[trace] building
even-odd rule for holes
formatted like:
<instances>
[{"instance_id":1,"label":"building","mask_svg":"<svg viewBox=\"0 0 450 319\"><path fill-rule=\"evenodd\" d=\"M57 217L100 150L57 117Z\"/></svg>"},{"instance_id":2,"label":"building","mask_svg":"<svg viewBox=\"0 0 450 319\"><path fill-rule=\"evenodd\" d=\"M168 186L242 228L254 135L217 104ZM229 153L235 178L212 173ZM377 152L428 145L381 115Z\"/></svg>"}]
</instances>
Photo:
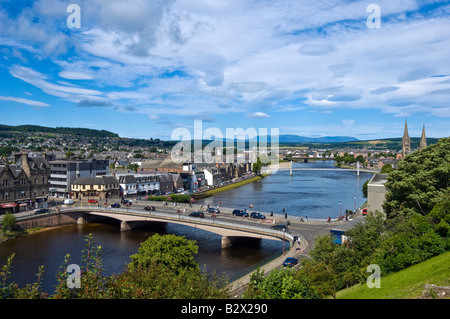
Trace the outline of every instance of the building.
<instances>
[{"instance_id":1,"label":"building","mask_svg":"<svg viewBox=\"0 0 450 319\"><path fill-rule=\"evenodd\" d=\"M50 161L50 185L49 192L50 196L61 198L70 198L70 193L71 185L78 177L95 177L109 175L109 160L104 160L90 159L88 160L60 160Z\"/></svg>"},{"instance_id":2,"label":"building","mask_svg":"<svg viewBox=\"0 0 450 319\"><path fill-rule=\"evenodd\" d=\"M404 134L402 138L402 158L404 159L411 151L411 141L408 133L407 122L405 119L405 123Z\"/></svg>"},{"instance_id":3,"label":"building","mask_svg":"<svg viewBox=\"0 0 450 319\"><path fill-rule=\"evenodd\" d=\"M386 189L385 184L387 180L387 174L374 174L370 180L367 186L367 208L368 212L372 211L373 212L377 211L384 212L383 206L385 199Z\"/></svg>"},{"instance_id":4,"label":"building","mask_svg":"<svg viewBox=\"0 0 450 319\"><path fill-rule=\"evenodd\" d=\"M77 177L71 185L71 197L75 199L87 199L91 198L95 199L106 200L109 198L115 198L119 197L120 192L120 188L119 181L115 177L111 176L101 176L97 177Z\"/></svg>"},{"instance_id":5,"label":"building","mask_svg":"<svg viewBox=\"0 0 450 319\"><path fill-rule=\"evenodd\" d=\"M47 207L47 200L49 189L50 166L45 156L41 156L29 157L27 153L18 153L13 156L14 163L10 165L6 163L0 166L0 214L10 211L14 213L30 209Z\"/></svg>"},{"instance_id":6,"label":"building","mask_svg":"<svg viewBox=\"0 0 450 319\"><path fill-rule=\"evenodd\" d=\"M420 142L419 147L419 149L423 149L423 148L427 147L427 143L425 133L425 125L423 125L422 133Z\"/></svg>"},{"instance_id":7,"label":"building","mask_svg":"<svg viewBox=\"0 0 450 319\"><path fill-rule=\"evenodd\" d=\"M412 152L411 147L411 141L408 132L407 123L405 119L405 123L404 134L402 140L402 158L404 159L408 154ZM427 144L425 132L425 125L423 125L423 127L420 141L419 146L419 150L424 148L427 147Z\"/></svg>"}]
</instances>

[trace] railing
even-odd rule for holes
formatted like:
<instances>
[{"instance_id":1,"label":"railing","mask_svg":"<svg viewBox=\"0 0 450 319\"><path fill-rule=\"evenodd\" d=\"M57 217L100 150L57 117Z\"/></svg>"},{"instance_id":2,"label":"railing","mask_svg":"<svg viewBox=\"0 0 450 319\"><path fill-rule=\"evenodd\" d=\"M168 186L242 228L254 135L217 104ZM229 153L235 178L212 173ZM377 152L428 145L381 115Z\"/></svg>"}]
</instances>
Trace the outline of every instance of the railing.
<instances>
[{"instance_id":1,"label":"railing","mask_svg":"<svg viewBox=\"0 0 450 319\"><path fill-rule=\"evenodd\" d=\"M183 215L180 213L170 213L151 211L145 212L138 210L128 208L126 209L121 208L95 207L71 207L67 208L61 208L60 213L69 212L75 212L88 210L92 212L108 212L112 213L143 217L157 217L166 220L181 221L193 224L211 226L243 231L248 232L261 234L285 239L291 241L293 240L293 236L289 233L265 227L245 224L240 223L240 221L234 222L220 220L216 218L206 219L187 216Z\"/></svg>"}]
</instances>

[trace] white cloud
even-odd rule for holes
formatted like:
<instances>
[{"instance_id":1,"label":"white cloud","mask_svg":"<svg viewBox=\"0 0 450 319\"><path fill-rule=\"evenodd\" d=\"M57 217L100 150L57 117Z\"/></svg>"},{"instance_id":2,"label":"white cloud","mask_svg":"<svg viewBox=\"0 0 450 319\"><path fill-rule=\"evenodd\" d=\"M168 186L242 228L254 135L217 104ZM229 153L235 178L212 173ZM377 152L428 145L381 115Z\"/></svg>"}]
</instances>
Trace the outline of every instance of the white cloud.
<instances>
[{"instance_id":1,"label":"white cloud","mask_svg":"<svg viewBox=\"0 0 450 319\"><path fill-rule=\"evenodd\" d=\"M51 95L75 101L97 101L106 105L112 101L117 110L125 110L132 104L137 112L160 119L168 112L191 118L238 112L253 118L267 118L271 112L310 110L326 114L344 109L377 110L392 117L417 114L441 117L449 117L448 103L450 83L441 78L431 76L450 74L450 38L448 34L449 16L442 7L433 13L414 12L421 3L412 0L378 1L383 19L381 29L369 29L366 25L368 3L364 1L270 1L180 0L176 1L86 0L79 1L83 20L81 30L61 30L60 22L65 20L67 3L61 0L39 1L33 3L33 10L25 10L13 19L0 9L0 43L22 51L32 52L40 58L48 56L60 67L59 76L69 80L94 80L92 87L79 87L67 82L57 82L54 75L40 73L31 68L15 66L10 68L11 74ZM72 45L77 55L63 55ZM251 112L256 109L266 112Z\"/></svg>"},{"instance_id":2,"label":"white cloud","mask_svg":"<svg viewBox=\"0 0 450 319\"><path fill-rule=\"evenodd\" d=\"M268 114L261 112L253 112L255 113L251 113L247 114L247 117L257 119L265 118L269 118L270 116Z\"/></svg>"},{"instance_id":3,"label":"white cloud","mask_svg":"<svg viewBox=\"0 0 450 319\"><path fill-rule=\"evenodd\" d=\"M21 98L14 97L0 96L0 101L9 101L13 102L20 103L37 107L47 107L51 106L49 104L38 101Z\"/></svg>"},{"instance_id":4,"label":"white cloud","mask_svg":"<svg viewBox=\"0 0 450 319\"><path fill-rule=\"evenodd\" d=\"M59 76L66 79L79 80L92 80L93 78L93 76L92 75L80 72L68 71L61 71L59 74Z\"/></svg>"}]
</instances>

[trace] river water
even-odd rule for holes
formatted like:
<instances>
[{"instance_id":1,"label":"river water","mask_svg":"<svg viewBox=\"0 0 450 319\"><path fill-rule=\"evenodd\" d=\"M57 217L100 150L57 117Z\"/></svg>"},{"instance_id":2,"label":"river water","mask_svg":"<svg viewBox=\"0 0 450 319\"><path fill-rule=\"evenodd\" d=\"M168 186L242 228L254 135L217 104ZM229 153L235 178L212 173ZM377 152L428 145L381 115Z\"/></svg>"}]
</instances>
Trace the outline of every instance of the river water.
<instances>
[{"instance_id":1,"label":"river water","mask_svg":"<svg viewBox=\"0 0 450 319\"><path fill-rule=\"evenodd\" d=\"M71 254L71 263L82 265L82 252L86 247L85 239L88 234L92 233L96 245L102 245L102 258L104 265L104 275L110 276L121 272L130 260L129 256L138 252L139 244L155 233L180 235L197 242L200 251L196 256L197 262L210 273L215 272L219 275L225 275L230 277L268 257L282 252L283 246L281 241L270 240L252 241L247 245L236 245L226 249L221 249L221 236L197 229L181 225L160 223L151 224L142 229L137 229L127 232L120 232L119 224L93 224L65 226L6 241L0 245L0 266L4 264L9 255L15 253L11 279L21 287L36 282L36 274L40 265L44 266L43 291L53 293L53 287L57 284L56 275L63 263L66 254ZM224 206L229 207L244 208L253 203L254 210L269 211L281 213L284 206L289 216L304 216L322 218L339 216L340 209L353 209L356 195L356 208L364 202L361 190L363 184L372 174L362 173L356 178L356 172L322 171L294 171L293 177L289 175L289 171L280 171L261 180L203 200L205 204L216 205L218 201L222 201ZM323 168L333 168L333 161L294 164L294 167Z\"/></svg>"},{"instance_id":2,"label":"river water","mask_svg":"<svg viewBox=\"0 0 450 319\"><path fill-rule=\"evenodd\" d=\"M216 206L219 201L226 207L232 207L254 211L272 212L282 214L284 207L289 216L319 218L338 217L340 213L344 214L346 209L353 210L361 206L366 200L362 195L362 187L365 181L371 178L372 173L361 172L357 177L356 170L324 171L294 171L291 177L289 170L279 170L278 172L263 179L226 192L218 193L217 195L196 202ZM324 169L335 169L334 161L312 161L308 163L293 163L293 168ZM248 207L252 204L253 208Z\"/></svg>"}]
</instances>

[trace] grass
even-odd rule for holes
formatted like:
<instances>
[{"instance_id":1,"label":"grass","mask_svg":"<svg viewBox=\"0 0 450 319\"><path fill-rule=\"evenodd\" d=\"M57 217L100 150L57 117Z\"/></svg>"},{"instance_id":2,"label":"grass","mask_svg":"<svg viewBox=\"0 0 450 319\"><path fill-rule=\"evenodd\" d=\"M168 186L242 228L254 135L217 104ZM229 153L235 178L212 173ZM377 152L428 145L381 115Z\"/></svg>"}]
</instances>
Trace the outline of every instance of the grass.
<instances>
[{"instance_id":1,"label":"grass","mask_svg":"<svg viewBox=\"0 0 450 319\"><path fill-rule=\"evenodd\" d=\"M205 197L212 196L220 192L226 191L245 185L256 181L265 177L265 175L259 176L261 175L259 175L236 183L234 183L224 186L210 190L209 190L204 193Z\"/></svg>"},{"instance_id":2,"label":"grass","mask_svg":"<svg viewBox=\"0 0 450 319\"><path fill-rule=\"evenodd\" d=\"M412 299L420 297L424 286L427 283L442 286L450 286L450 251L432 258L419 264L411 266L401 271L384 276L381 273L381 288L368 288L366 284L358 285L340 291L336 294L338 299Z\"/></svg>"}]
</instances>

